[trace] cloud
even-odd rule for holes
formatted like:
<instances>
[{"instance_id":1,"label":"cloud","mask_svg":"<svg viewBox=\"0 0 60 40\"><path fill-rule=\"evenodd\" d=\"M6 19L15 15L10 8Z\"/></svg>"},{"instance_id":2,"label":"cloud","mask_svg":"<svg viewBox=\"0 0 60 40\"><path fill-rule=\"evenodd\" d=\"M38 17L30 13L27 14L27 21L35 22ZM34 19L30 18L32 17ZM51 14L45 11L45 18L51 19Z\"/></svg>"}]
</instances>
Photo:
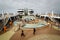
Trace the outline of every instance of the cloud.
<instances>
[{"instance_id":1,"label":"cloud","mask_svg":"<svg viewBox=\"0 0 60 40\"><path fill-rule=\"evenodd\" d=\"M16 12L18 10L16 9L25 8L29 8L30 10L30 8L34 10L36 14L37 13L41 13L40 12L44 13L47 12L51 12L52 10L56 13L60 13L60 0L0 0L0 12L3 12L1 10L7 11L10 12Z\"/></svg>"}]
</instances>

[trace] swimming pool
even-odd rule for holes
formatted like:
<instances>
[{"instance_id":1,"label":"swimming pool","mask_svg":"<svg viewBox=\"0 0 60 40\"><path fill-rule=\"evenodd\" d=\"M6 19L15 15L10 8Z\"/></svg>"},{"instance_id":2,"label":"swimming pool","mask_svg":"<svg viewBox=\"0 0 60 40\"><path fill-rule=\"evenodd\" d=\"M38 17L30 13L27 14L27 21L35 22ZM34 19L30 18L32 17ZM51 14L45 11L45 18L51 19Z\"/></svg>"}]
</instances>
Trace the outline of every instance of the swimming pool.
<instances>
[{"instance_id":1,"label":"swimming pool","mask_svg":"<svg viewBox=\"0 0 60 40\"><path fill-rule=\"evenodd\" d=\"M14 22L14 25L17 26L18 24L18 23L22 25L23 24L22 28L26 29L27 28L36 28L43 27L47 25L47 22L45 21L39 20L39 22L37 23L30 24L26 23L24 24L17 21Z\"/></svg>"},{"instance_id":2,"label":"swimming pool","mask_svg":"<svg viewBox=\"0 0 60 40\"><path fill-rule=\"evenodd\" d=\"M25 28L36 28L43 27L48 24L44 21L43 22L39 22L35 24L26 24L22 27Z\"/></svg>"}]
</instances>

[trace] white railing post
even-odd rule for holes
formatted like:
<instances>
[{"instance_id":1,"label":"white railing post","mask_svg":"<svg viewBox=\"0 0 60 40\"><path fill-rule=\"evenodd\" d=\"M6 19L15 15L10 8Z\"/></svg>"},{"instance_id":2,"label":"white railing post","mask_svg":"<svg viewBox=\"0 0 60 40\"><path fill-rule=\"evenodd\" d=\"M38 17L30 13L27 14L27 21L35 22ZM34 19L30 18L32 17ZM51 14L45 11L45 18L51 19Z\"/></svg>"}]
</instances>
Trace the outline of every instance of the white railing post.
<instances>
[{"instance_id":1,"label":"white railing post","mask_svg":"<svg viewBox=\"0 0 60 40\"><path fill-rule=\"evenodd\" d=\"M52 18L54 15L52 10L52 12Z\"/></svg>"}]
</instances>

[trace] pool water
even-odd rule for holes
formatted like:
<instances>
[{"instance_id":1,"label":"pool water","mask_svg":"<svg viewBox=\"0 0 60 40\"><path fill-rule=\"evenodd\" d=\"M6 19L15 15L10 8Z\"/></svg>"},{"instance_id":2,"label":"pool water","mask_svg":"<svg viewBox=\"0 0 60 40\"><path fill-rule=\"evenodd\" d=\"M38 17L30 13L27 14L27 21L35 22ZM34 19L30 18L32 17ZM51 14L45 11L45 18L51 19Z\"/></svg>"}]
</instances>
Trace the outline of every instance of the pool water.
<instances>
[{"instance_id":1,"label":"pool water","mask_svg":"<svg viewBox=\"0 0 60 40\"><path fill-rule=\"evenodd\" d=\"M31 24L25 23L27 24L23 24L25 25L21 28L36 28L43 27L48 24L47 23L46 21L41 21L41 20L37 23ZM17 26L18 22L16 21L15 20L14 25Z\"/></svg>"},{"instance_id":2,"label":"pool water","mask_svg":"<svg viewBox=\"0 0 60 40\"><path fill-rule=\"evenodd\" d=\"M41 21L41 19L38 23L34 24L26 24L22 27L25 28L35 28L42 27L48 24L44 21ZM34 19L36 18L33 16L23 16L23 19L29 20Z\"/></svg>"},{"instance_id":3,"label":"pool water","mask_svg":"<svg viewBox=\"0 0 60 40\"><path fill-rule=\"evenodd\" d=\"M25 24L23 28L34 28L43 27L48 24L44 21L45 22L39 22L36 24Z\"/></svg>"},{"instance_id":4,"label":"pool water","mask_svg":"<svg viewBox=\"0 0 60 40\"><path fill-rule=\"evenodd\" d=\"M43 25L32 24L27 24L23 27L26 28L35 28L45 26Z\"/></svg>"}]
</instances>

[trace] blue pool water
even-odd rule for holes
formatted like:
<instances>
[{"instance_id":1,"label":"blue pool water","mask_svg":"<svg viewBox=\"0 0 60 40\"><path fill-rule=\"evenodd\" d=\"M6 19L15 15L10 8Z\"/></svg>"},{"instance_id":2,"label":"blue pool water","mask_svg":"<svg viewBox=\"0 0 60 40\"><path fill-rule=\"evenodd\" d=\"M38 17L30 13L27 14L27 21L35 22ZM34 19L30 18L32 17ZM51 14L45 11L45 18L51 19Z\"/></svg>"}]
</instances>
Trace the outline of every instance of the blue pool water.
<instances>
[{"instance_id":1,"label":"blue pool water","mask_svg":"<svg viewBox=\"0 0 60 40\"><path fill-rule=\"evenodd\" d=\"M24 28L34 28L43 27L48 24L46 22L42 23L44 22L40 22L36 24L25 24Z\"/></svg>"}]
</instances>

